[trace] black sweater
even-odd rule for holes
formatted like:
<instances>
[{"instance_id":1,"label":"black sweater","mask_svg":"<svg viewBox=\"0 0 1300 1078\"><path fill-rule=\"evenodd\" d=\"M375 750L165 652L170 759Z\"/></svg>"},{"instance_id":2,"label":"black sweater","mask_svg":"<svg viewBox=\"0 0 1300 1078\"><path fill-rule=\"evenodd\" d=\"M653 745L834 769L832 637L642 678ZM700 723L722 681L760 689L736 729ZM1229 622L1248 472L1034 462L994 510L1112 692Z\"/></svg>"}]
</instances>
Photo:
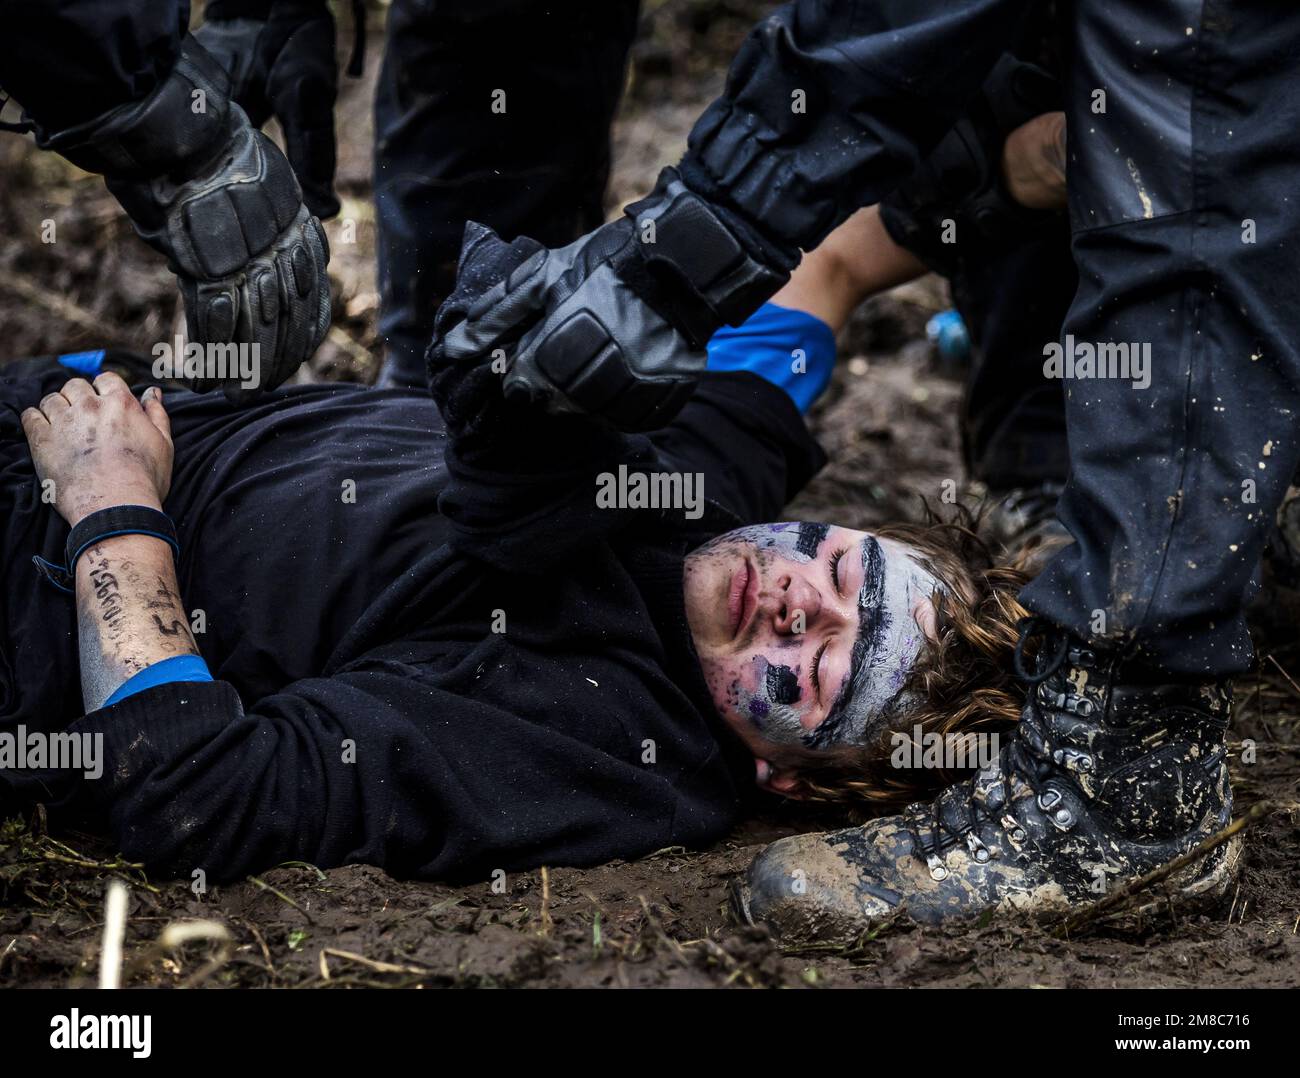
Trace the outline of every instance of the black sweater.
<instances>
[{"instance_id":1,"label":"black sweater","mask_svg":"<svg viewBox=\"0 0 1300 1078\"><path fill-rule=\"evenodd\" d=\"M449 440L430 397L414 392L314 386L280 391L263 403L236 411L218 394L168 394L177 460L167 507L180 532L179 580L183 601L207 623L197 639L216 681L159 686L80 718L73 602L35 579L30 554L59 559L67 528L41 500L17 415L66 376L47 369L41 377L0 378L0 513L4 513L4 635L0 640L0 730L69 728L104 735L104 776L61 798L106 825L127 856L187 877L196 867L221 880L296 858L323 866L365 861L402 876L455 878L547 864L578 865L714 840L726 832L753 783L753 762L717 719L692 653L682 610L681 557L709 536L742 523L771 520L824 459L785 394L750 374L709 375L673 426L647 437L618 436L575 420L512 416L487 438ZM596 509L596 476L619 466L704 473L708 508L702 521L668 511ZM58 791L10 772L10 787L49 801Z\"/></svg>"}]
</instances>

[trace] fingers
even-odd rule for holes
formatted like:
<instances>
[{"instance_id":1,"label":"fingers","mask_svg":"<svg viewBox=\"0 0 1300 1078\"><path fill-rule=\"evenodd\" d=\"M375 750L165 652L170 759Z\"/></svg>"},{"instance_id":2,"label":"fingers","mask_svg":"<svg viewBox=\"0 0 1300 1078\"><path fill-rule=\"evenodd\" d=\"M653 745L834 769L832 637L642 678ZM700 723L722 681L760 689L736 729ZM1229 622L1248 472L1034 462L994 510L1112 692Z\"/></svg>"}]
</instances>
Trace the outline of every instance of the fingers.
<instances>
[{"instance_id":1,"label":"fingers","mask_svg":"<svg viewBox=\"0 0 1300 1078\"><path fill-rule=\"evenodd\" d=\"M97 397L103 397L118 393L130 394L129 388L124 380L115 372L104 372L96 377L93 384L82 378L73 378L66 382L58 392L47 395L40 403L40 410L48 418L52 418L73 405L90 401Z\"/></svg>"},{"instance_id":2,"label":"fingers","mask_svg":"<svg viewBox=\"0 0 1300 1078\"><path fill-rule=\"evenodd\" d=\"M49 433L50 427L48 419L38 408L29 407L21 413L20 421L25 434L30 444L35 445Z\"/></svg>"},{"instance_id":3,"label":"fingers","mask_svg":"<svg viewBox=\"0 0 1300 1078\"><path fill-rule=\"evenodd\" d=\"M115 372L107 371L96 376L93 384L94 392L101 397L105 397L120 393L131 397L130 388L122 377Z\"/></svg>"},{"instance_id":4,"label":"fingers","mask_svg":"<svg viewBox=\"0 0 1300 1078\"><path fill-rule=\"evenodd\" d=\"M95 391L89 382L82 378L73 378L66 382L58 393L71 405L95 396Z\"/></svg>"},{"instance_id":5,"label":"fingers","mask_svg":"<svg viewBox=\"0 0 1300 1078\"><path fill-rule=\"evenodd\" d=\"M545 256L538 254L527 260L506 278L485 293L471 308L465 321L458 324L444 336L441 343L444 358L453 362L474 356L485 355L502 340L530 320L544 314L544 277L539 271L545 263Z\"/></svg>"},{"instance_id":6,"label":"fingers","mask_svg":"<svg viewBox=\"0 0 1300 1078\"><path fill-rule=\"evenodd\" d=\"M54 392L43 397L39 403L38 408L47 420L53 422L70 409L71 403L66 396L59 392Z\"/></svg>"},{"instance_id":7,"label":"fingers","mask_svg":"<svg viewBox=\"0 0 1300 1078\"><path fill-rule=\"evenodd\" d=\"M192 341L205 346L238 345L219 357L211 347L204 375L187 377L186 383L198 393L222 387L233 402L250 399L285 382L315 351L329 330L331 309L328 269L329 248L321 224L302 206L293 226L285 230L270 249L249 262L238 281L201 282L180 278ZM213 320L213 311L221 312L221 319Z\"/></svg>"},{"instance_id":8,"label":"fingers","mask_svg":"<svg viewBox=\"0 0 1300 1078\"><path fill-rule=\"evenodd\" d=\"M134 398L127 383L116 372L102 372L92 383L80 378L72 378L57 392L51 393L42 398L37 408L27 408L23 414L23 423L25 431L30 423L43 422L47 428L52 423L68 415L74 406L85 407L100 400L120 398L134 402Z\"/></svg>"},{"instance_id":9,"label":"fingers","mask_svg":"<svg viewBox=\"0 0 1300 1078\"><path fill-rule=\"evenodd\" d=\"M171 440L170 418L165 409L162 398L162 391L156 386L150 386L145 391L140 400L146 415L163 436Z\"/></svg>"}]
</instances>

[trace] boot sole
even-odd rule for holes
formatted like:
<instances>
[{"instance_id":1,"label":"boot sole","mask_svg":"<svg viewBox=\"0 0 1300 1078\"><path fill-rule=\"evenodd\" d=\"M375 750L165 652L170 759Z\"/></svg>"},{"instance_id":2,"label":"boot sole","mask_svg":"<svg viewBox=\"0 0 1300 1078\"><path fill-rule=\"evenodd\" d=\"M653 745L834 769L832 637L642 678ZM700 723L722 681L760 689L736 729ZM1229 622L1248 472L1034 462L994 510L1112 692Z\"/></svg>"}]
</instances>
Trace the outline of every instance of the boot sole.
<instances>
[{"instance_id":1,"label":"boot sole","mask_svg":"<svg viewBox=\"0 0 1300 1078\"><path fill-rule=\"evenodd\" d=\"M1226 895L1228 889L1237 877L1244 846L1244 837L1238 834L1207 855L1205 861L1188 867L1164 882L1164 894L1149 895L1136 905L1099 919L1099 923L1125 928L1136 927L1139 922L1168 908L1172 890L1177 909L1186 912L1197 912L1213 906Z\"/></svg>"},{"instance_id":2,"label":"boot sole","mask_svg":"<svg viewBox=\"0 0 1300 1078\"><path fill-rule=\"evenodd\" d=\"M1222 899L1237 876L1244 847L1243 836L1237 835L1208 855L1205 861L1188 867L1165 882L1176 886L1178 908L1186 912L1195 912L1212 906ZM1146 918L1167 908L1169 899L1167 890L1163 895L1148 896L1139 904L1099 918L1096 923L1123 928L1136 927ZM747 877L743 874L733 879L728 888L729 905L736 923L747 925L757 924L750 911ZM1007 916L1008 910L998 910L998 915ZM1087 907L1074 907L1074 912Z\"/></svg>"}]
</instances>

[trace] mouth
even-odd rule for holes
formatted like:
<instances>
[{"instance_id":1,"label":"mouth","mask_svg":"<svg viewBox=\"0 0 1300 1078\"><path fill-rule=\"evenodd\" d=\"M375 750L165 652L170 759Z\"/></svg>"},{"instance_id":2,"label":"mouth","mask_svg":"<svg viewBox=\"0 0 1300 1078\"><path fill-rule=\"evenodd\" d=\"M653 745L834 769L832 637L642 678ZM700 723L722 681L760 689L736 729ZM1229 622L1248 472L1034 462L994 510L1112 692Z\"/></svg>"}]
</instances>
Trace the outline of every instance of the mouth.
<instances>
[{"instance_id":1,"label":"mouth","mask_svg":"<svg viewBox=\"0 0 1300 1078\"><path fill-rule=\"evenodd\" d=\"M755 593L757 589L758 575L747 558L743 558L730 580L728 596L728 610L733 640L738 638L750 619L756 604Z\"/></svg>"}]
</instances>

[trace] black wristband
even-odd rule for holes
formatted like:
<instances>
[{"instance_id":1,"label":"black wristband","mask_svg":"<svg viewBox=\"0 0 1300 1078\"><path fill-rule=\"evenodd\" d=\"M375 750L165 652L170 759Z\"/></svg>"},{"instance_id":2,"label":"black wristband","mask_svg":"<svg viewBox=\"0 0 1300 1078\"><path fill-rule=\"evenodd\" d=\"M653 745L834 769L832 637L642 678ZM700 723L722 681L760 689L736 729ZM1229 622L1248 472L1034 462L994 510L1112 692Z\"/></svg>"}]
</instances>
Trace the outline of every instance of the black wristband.
<instances>
[{"instance_id":1,"label":"black wristband","mask_svg":"<svg viewBox=\"0 0 1300 1078\"><path fill-rule=\"evenodd\" d=\"M165 513L149 507L137 505L120 505L97 511L87 516L71 529L65 545L65 566L57 566L38 555L33 556L33 563L38 573L47 581L61 591L72 593L75 589L75 570L78 559L88 548L105 539L128 534L143 534L163 540L171 546L174 556L179 556L179 546L175 526Z\"/></svg>"}]
</instances>

